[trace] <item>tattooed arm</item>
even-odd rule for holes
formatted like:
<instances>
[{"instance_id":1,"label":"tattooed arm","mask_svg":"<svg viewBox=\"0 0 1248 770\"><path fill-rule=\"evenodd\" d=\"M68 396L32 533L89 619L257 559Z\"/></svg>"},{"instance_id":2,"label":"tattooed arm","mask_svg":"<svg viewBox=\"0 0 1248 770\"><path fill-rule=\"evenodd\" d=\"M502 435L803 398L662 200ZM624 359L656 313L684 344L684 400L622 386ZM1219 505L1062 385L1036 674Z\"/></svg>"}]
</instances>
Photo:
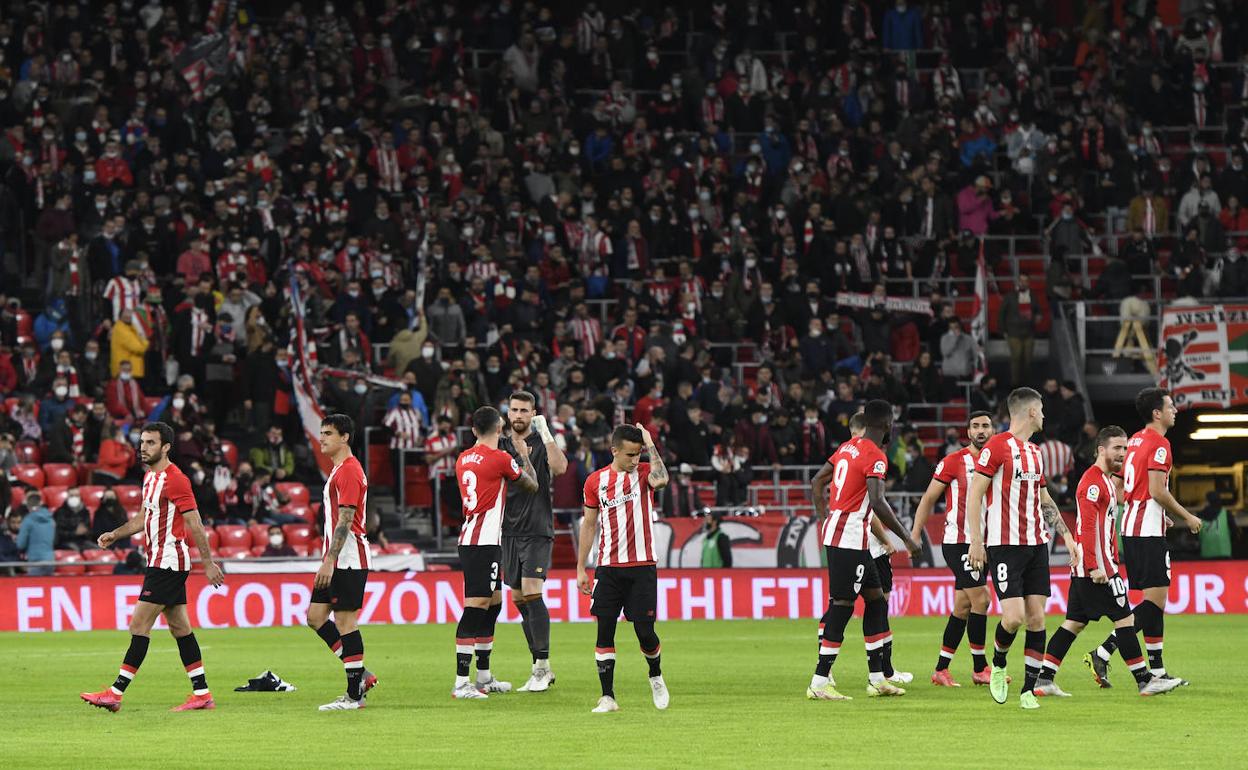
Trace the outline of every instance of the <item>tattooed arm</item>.
<instances>
[{"instance_id":1,"label":"tattooed arm","mask_svg":"<svg viewBox=\"0 0 1248 770\"><path fill-rule=\"evenodd\" d=\"M1056 504L1052 499L1046 488L1041 488L1040 495L1041 514L1046 524L1053 527L1062 538L1070 554L1070 561L1071 567L1079 564L1082 558L1081 549L1077 540L1067 527Z\"/></svg>"},{"instance_id":2,"label":"tattooed arm","mask_svg":"<svg viewBox=\"0 0 1248 770\"><path fill-rule=\"evenodd\" d=\"M644 444L649 456L650 468L648 480L649 485L652 490L658 490L668 486L670 479L669 473L661 457L654 444L653 439L647 430L640 423L636 425L642 432Z\"/></svg>"},{"instance_id":3,"label":"tattooed arm","mask_svg":"<svg viewBox=\"0 0 1248 770\"><path fill-rule=\"evenodd\" d=\"M317 573L314 582L314 587L320 589L329 587L338 557L350 533L350 528L356 512L356 507L347 505L339 505L338 516L329 546L324 556L322 564Z\"/></svg>"}]
</instances>

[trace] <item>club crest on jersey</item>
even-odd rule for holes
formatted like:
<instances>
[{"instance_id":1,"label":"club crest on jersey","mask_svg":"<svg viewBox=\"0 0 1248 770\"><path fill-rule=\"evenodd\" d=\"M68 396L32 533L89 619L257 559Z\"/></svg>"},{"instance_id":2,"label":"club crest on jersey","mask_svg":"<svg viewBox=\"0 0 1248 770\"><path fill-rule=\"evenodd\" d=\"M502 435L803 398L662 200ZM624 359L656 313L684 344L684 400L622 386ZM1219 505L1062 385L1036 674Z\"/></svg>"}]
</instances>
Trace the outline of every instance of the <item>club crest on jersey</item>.
<instances>
[{"instance_id":1,"label":"club crest on jersey","mask_svg":"<svg viewBox=\"0 0 1248 770\"><path fill-rule=\"evenodd\" d=\"M1126 597L1121 595L1116 597L1117 605L1121 607L1126 607Z\"/></svg>"}]
</instances>

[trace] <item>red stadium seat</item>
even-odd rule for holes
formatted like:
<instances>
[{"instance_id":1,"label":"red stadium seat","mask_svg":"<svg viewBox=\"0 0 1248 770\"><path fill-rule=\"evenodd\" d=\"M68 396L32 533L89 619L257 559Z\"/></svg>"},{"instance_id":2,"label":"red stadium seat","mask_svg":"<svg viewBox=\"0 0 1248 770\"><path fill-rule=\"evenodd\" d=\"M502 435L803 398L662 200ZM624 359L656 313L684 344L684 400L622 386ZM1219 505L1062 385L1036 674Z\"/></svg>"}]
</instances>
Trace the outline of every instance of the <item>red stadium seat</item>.
<instances>
[{"instance_id":1,"label":"red stadium seat","mask_svg":"<svg viewBox=\"0 0 1248 770\"><path fill-rule=\"evenodd\" d=\"M70 550L62 550L58 549L54 553L58 565L55 569L55 575L81 575L86 574L87 568L80 563L84 560L81 555L76 551Z\"/></svg>"},{"instance_id":2,"label":"red stadium seat","mask_svg":"<svg viewBox=\"0 0 1248 770\"><path fill-rule=\"evenodd\" d=\"M78 475L77 470L73 465L58 463L44 463L43 468L45 479L45 484L49 485L70 487L78 485Z\"/></svg>"},{"instance_id":3,"label":"red stadium seat","mask_svg":"<svg viewBox=\"0 0 1248 770\"><path fill-rule=\"evenodd\" d=\"M141 503L130 503L123 506L128 518L133 518L141 513Z\"/></svg>"},{"instance_id":4,"label":"red stadium seat","mask_svg":"<svg viewBox=\"0 0 1248 770\"><path fill-rule=\"evenodd\" d=\"M307 506L310 501L309 489L303 483L297 482L279 482L274 485L276 490L287 497L291 506Z\"/></svg>"},{"instance_id":5,"label":"red stadium seat","mask_svg":"<svg viewBox=\"0 0 1248 770\"><path fill-rule=\"evenodd\" d=\"M438 563L433 563L426 566L426 571L431 572L451 571L452 567L448 564Z\"/></svg>"},{"instance_id":6,"label":"red stadium seat","mask_svg":"<svg viewBox=\"0 0 1248 770\"><path fill-rule=\"evenodd\" d=\"M94 463L88 463L85 462L76 464L79 485L91 485L94 471L98 468L98 464Z\"/></svg>"},{"instance_id":7,"label":"red stadium seat","mask_svg":"<svg viewBox=\"0 0 1248 770\"><path fill-rule=\"evenodd\" d=\"M231 441L227 439L222 439L221 444L222 452L227 464L233 473L237 470L239 459L239 454L237 446Z\"/></svg>"},{"instance_id":8,"label":"red stadium seat","mask_svg":"<svg viewBox=\"0 0 1248 770\"><path fill-rule=\"evenodd\" d=\"M113 570L113 565L119 561L117 555L113 552L109 550L104 550L94 549L85 551L82 553L84 561L98 561L109 562L105 564L89 565L86 569L86 574L112 574Z\"/></svg>"},{"instance_id":9,"label":"red stadium seat","mask_svg":"<svg viewBox=\"0 0 1248 770\"><path fill-rule=\"evenodd\" d=\"M216 529L217 528L206 528L206 534L210 548L214 553L218 550L221 540L220 536Z\"/></svg>"},{"instance_id":10,"label":"red stadium seat","mask_svg":"<svg viewBox=\"0 0 1248 770\"><path fill-rule=\"evenodd\" d=\"M160 405L163 400L163 398L159 396L146 396L143 400L143 406L145 413L149 415Z\"/></svg>"},{"instance_id":11,"label":"red stadium seat","mask_svg":"<svg viewBox=\"0 0 1248 770\"><path fill-rule=\"evenodd\" d=\"M262 557L267 546L253 546L250 550L251 555L254 557Z\"/></svg>"},{"instance_id":12,"label":"red stadium seat","mask_svg":"<svg viewBox=\"0 0 1248 770\"><path fill-rule=\"evenodd\" d=\"M125 508L132 504L137 506L141 505L142 499L142 487L134 485L117 485L112 488L117 495L119 503Z\"/></svg>"},{"instance_id":13,"label":"red stadium seat","mask_svg":"<svg viewBox=\"0 0 1248 770\"><path fill-rule=\"evenodd\" d=\"M268 525L262 524L254 524L249 529L251 537L251 543L253 547L260 547L262 549L268 545Z\"/></svg>"},{"instance_id":14,"label":"red stadium seat","mask_svg":"<svg viewBox=\"0 0 1248 770\"><path fill-rule=\"evenodd\" d=\"M10 506L15 508L23 504L25 496L28 491L24 488L15 486L11 488Z\"/></svg>"},{"instance_id":15,"label":"red stadium seat","mask_svg":"<svg viewBox=\"0 0 1248 770\"><path fill-rule=\"evenodd\" d=\"M230 559L243 558L249 558L252 556L250 547L244 546L227 546L219 549L218 552L222 558Z\"/></svg>"},{"instance_id":16,"label":"red stadium seat","mask_svg":"<svg viewBox=\"0 0 1248 770\"><path fill-rule=\"evenodd\" d=\"M310 544L300 544L291 546L297 555L301 557L306 557L313 554L313 544L309 543Z\"/></svg>"},{"instance_id":17,"label":"red stadium seat","mask_svg":"<svg viewBox=\"0 0 1248 770\"><path fill-rule=\"evenodd\" d=\"M33 323L34 319L30 312L23 309L16 309L14 312L16 336L19 344L27 340L33 339Z\"/></svg>"},{"instance_id":18,"label":"red stadium seat","mask_svg":"<svg viewBox=\"0 0 1248 770\"><path fill-rule=\"evenodd\" d=\"M305 521L310 525L314 523L314 519L310 508L304 504L300 506L287 506L282 509L283 513L299 517Z\"/></svg>"},{"instance_id":19,"label":"red stadium seat","mask_svg":"<svg viewBox=\"0 0 1248 770\"><path fill-rule=\"evenodd\" d=\"M140 531L130 537L131 546L136 549L143 549L146 544L144 532Z\"/></svg>"},{"instance_id":20,"label":"red stadium seat","mask_svg":"<svg viewBox=\"0 0 1248 770\"><path fill-rule=\"evenodd\" d=\"M383 551L387 554L416 554L420 551L411 543L390 543Z\"/></svg>"},{"instance_id":21,"label":"red stadium seat","mask_svg":"<svg viewBox=\"0 0 1248 770\"><path fill-rule=\"evenodd\" d=\"M371 554L375 556L382 554L383 550L381 545L377 543L370 543L370 550Z\"/></svg>"},{"instance_id":22,"label":"red stadium seat","mask_svg":"<svg viewBox=\"0 0 1248 770\"><path fill-rule=\"evenodd\" d=\"M42 457L42 453L39 443L27 440L17 442L14 448L18 463L31 464L37 465L41 463Z\"/></svg>"},{"instance_id":23,"label":"red stadium seat","mask_svg":"<svg viewBox=\"0 0 1248 770\"><path fill-rule=\"evenodd\" d=\"M303 545L311 542L315 536L311 528L307 525L293 524L287 524L282 527L287 543L294 545Z\"/></svg>"},{"instance_id":24,"label":"red stadium seat","mask_svg":"<svg viewBox=\"0 0 1248 770\"><path fill-rule=\"evenodd\" d=\"M14 481L38 489L42 489L46 482L45 474L42 468L36 465L22 463L13 466L11 473Z\"/></svg>"},{"instance_id":25,"label":"red stadium seat","mask_svg":"<svg viewBox=\"0 0 1248 770\"><path fill-rule=\"evenodd\" d=\"M215 528L216 533L219 537L220 548L240 547L249 548L252 542L251 534L246 527L237 525L222 525Z\"/></svg>"},{"instance_id":26,"label":"red stadium seat","mask_svg":"<svg viewBox=\"0 0 1248 770\"><path fill-rule=\"evenodd\" d=\"M86 485L79 487L82 499L85 505L89 510L93 514L100 505L105 488L101 486Z\"/></svg>"},{"instance_id":27,"label":"red stadium seat","mask_svg":"<svg viewBox=\"0 0 1248 770\"><path fill-rule=\"evenodd\" d=\"M44 487L42 491L44 505L54 511L63 504L67 496L67 487L63 486L53 486L49 485Z\"/></svg>"}]
</instances>

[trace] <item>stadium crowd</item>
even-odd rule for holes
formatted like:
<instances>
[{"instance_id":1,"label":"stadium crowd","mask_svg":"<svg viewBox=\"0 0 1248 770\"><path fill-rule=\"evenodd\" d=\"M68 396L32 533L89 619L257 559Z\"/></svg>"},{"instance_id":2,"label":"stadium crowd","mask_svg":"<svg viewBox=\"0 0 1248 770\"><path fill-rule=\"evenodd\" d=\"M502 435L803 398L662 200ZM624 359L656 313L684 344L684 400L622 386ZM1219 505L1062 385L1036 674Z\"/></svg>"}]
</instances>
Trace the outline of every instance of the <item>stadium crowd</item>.
<instances>
[{"instance_id":1,"label":"stadium crowd","mask_svg":"<svg viewBox=\"0 0 1248 770\"><path fill-rule=\"evenodd\" d=\"M1140 277L1165 273L1167 291L1180 297L1246 295L1248 59L1242 21L1229 2L1186 3L1183 19L1131 14L1143 2L709 2L690 10L669 4L382 2L290 4L266 17L267 4L123 2L2 3L0 38L0 469L31 461L88 466L79 483L135 482L137 428L157 415L177 429L176 452L208 522L286 523L278 482L319 482L293 401L290 360L292 281L321 363L325 406L391 432L391 449L422 449L433 474L446 472L470 412L527 388L566 446L573 471L555 482L556 507L577 506L580 481L607 461L612 426L641 421L681 477L719 478L722 503L742 500L752 467L821 464L865 398L885 398L898 405L962 400L999 414L1008 387L1036 382L1031 353L1058 301L1082 297L1127 300L1154 285ZM0 557L85 546L122 510L106 495L93 524L74 495L50 513L35 490L23 498L3 488ZM1052 380L1044 386L1052 457L1075 475L1095 435L1073 386ZM983 351L967 312L981 249L989 268L993 328L1008 340L1012 367L965 391ZM940 446L909 429L891 447L896 486L921 490ZM1044 270L1017 274L1013 240L980 236L1014 236L1038 242ZM1099 257L1086 284L1078 260Z\"/></svg>"}]
</instances>

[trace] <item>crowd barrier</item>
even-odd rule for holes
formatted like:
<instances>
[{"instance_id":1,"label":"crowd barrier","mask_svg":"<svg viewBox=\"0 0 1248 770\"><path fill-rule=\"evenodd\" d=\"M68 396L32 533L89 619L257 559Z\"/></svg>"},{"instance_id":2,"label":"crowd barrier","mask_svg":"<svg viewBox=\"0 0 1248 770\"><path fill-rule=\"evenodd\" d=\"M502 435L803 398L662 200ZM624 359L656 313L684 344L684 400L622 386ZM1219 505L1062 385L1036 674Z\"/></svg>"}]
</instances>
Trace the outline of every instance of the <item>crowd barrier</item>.
<instances>
[{"instance_id":1,"label":"crowd barrier","mask_svg":"<svg viewBox=\"0 0 1248 770\"><path fill-rule=\"evenodd\" d=\"M706 619L818 618L826 602L826 572L816 569L672 569L659 571L657 620ZM121 630L127 628L142 581L140 576L0 577L0 631ZM189 617L197 628L301 626L311 593L311 577L293 574L230 575L222 588L213 589L201 575L191 575L187 583ZM459 572L373 573L368 585L361 621L370 624L456 623L462 608L462 579ZM1166 612L1200 614L1248 613L1248 561L1176 562ZM954 590L952 575L944 569L897 569L889 609L894 616L945 616L951 610ZM589 598L578 593L574 570L555 570L546 582L545 595L553 622L582 622L590 620ZM1051 614L1064 614L1069 580L1068 570L1052 569L1052 595L1046 609ZM513 604L505 601L502 621L519 621ZM1132 603L1140 599L1138 592L1131 592Z\"/></svg>"}]
</instances>

